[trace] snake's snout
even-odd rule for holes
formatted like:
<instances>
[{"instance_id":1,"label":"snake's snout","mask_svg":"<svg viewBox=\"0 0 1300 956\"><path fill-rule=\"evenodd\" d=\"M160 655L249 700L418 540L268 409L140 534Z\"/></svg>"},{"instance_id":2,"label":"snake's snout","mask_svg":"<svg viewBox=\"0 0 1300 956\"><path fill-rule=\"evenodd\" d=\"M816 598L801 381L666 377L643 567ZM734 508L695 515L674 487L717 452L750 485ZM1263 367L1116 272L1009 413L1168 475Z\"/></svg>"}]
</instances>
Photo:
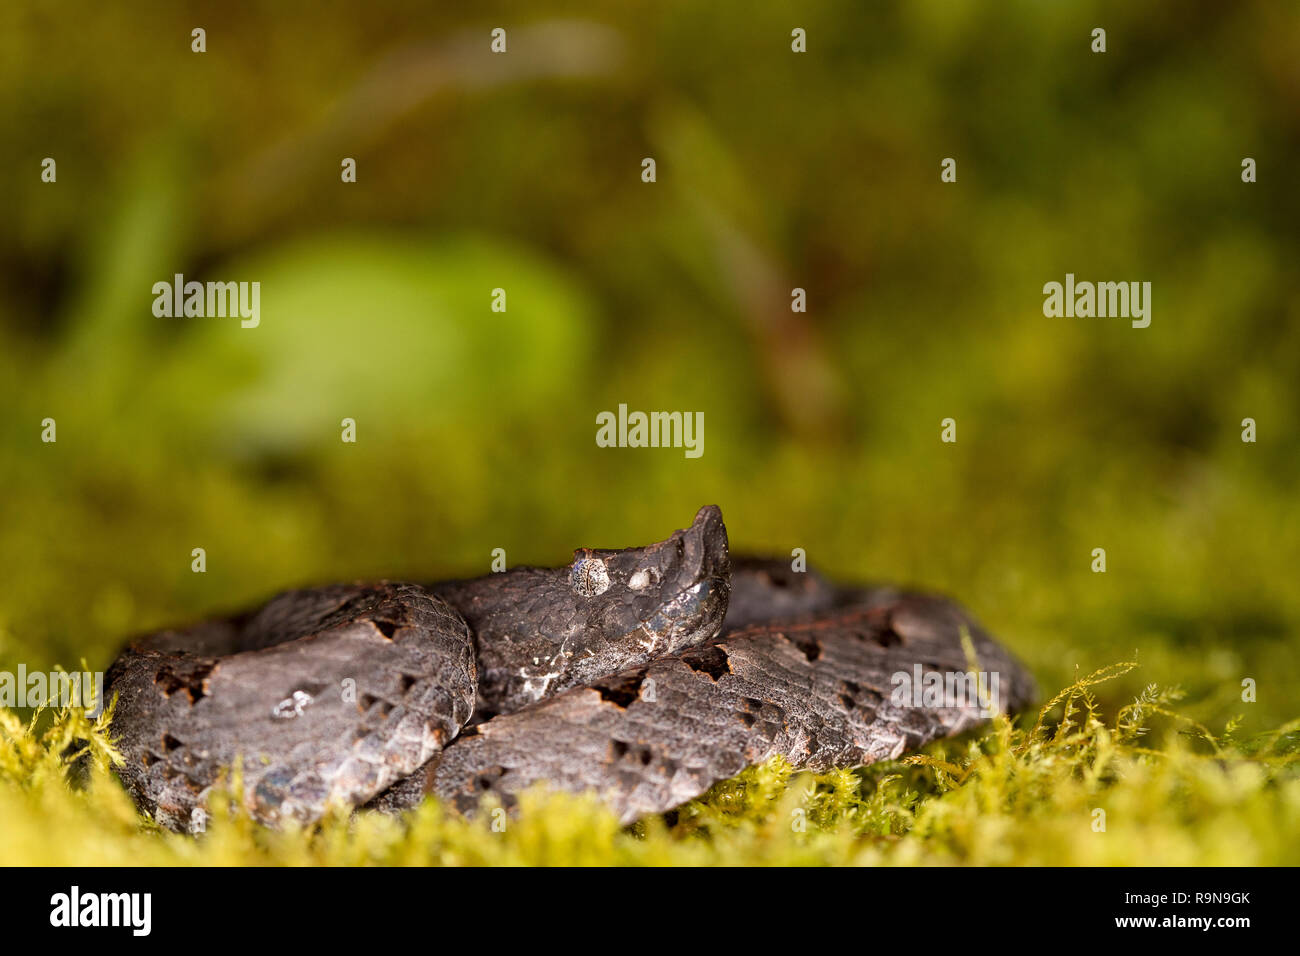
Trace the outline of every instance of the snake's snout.
<instances>
[{"instance_id":1,"label":"snake's snout","mask_svg":"<svg viewBox=\"0 0 1300 956\"><path fill-rule=\"evenodd\" d=\"M691 526L683 532L682 578L696 581L709 580L728 582L730 578L730 566L728 536L720 508L716 505L707 505L698 511Z\"/></svg>"},{"instance_id":2,"label":"snake's snout","mask_svg":"<svg viewBox=\"0 0 1300 956\"><path fill-rule=\"evenodd\" d=\"M719 507L712 505L700 509L690 527L678 531L656 548L670 571L658 596L659 602L648 619L639 626L643 633L647 626L662 637L657 646L658 653L671 653L699 643L716 635L725 616L730 590L730 562L727 533Z\"/></svg>"}]
</instances>

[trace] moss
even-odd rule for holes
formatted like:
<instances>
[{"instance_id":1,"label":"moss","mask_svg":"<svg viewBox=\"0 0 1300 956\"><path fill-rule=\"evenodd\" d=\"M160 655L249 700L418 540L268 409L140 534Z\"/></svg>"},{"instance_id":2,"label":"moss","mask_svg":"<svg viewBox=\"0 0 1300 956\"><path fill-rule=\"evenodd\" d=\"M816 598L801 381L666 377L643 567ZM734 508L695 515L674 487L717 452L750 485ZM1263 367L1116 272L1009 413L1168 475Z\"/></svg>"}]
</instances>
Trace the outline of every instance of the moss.
<instances>
[{"instance_id":1,"label":"moss","mask_svg":"<svg viewBox=\"0 0 1300 956\"><path fill-rule=\"evenodd\" d=\"M0 710L0 863L7 865L531 865L892 864L1281 865L1300 863L1300 777L1297 773L1299 720L1242 741L1230 725L1217 735L1172 709L1179 692L1151 687L1106 720L1093 694L1096 687L1133 669L1129 662L1081 678L1049 701L1034 720L998 719L980 734L940 743L903 760L819 775L796 772L780 759L749 769L675 812L625 828L590 798L536 791L522 795L520 813L495 830L491 812L467 821L431 801L402 818L339 812L315 826L274 831L257 825L218 798L207 832L192 838L163 831L137 812L109 770L120 759L112 746L109 714L93 722L71 709L22 721L14 713ZM87 755L89 786L72 787L67 779L71 761Z\"/></svg>"}]
</instances>

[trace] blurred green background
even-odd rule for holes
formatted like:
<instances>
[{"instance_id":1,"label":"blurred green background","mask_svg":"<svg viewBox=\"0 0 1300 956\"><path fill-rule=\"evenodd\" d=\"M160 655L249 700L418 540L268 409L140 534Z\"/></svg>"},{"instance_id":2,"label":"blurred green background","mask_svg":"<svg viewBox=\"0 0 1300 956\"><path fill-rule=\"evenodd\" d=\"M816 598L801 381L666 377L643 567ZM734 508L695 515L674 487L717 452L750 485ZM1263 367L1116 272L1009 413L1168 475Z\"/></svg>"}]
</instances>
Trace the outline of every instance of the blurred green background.
<instances>
[{"instance_id":1,"label":"blurred green background","mask_svg":"<svg viewBox=\"0 0 1300 956\"><path fill-rule=\"evenodd\" d=\"M1103 692L1123 702L1149 681L1185 687L1185 709L1211 724L1242 713L1247 731L1275 726L1300 712L1300 500L1296 497L1300 315L1295 158L1300 147L1300 13L1277 2L1080 3L834 0L798 5L729 1L432 5L427 3L5 4L0 16L0 167L6 217L0 236L0 667L106 666L128 635L256 602L282 587L341 579L486 573L495 547L513 563L564 563L573 547L641 545L687 523L700 504L721 504L736 550L807 551L810 562L842 578L907 582L955 594L1028 661L1046 689L1134 653L1144 666ZM1151 281L1152 323L1043 317L1041 286L1069 272L1082 279ZM595 415L622 403L633 409L704 412L704 454L595 446ZM221 318L155 319L151 286L172 277L262 282L260 328ZM507 29L508 54L490 53L489 30ZM340 183L341 158L357 159L358 182ZM1108 53L1090 52L1093 27L1108 29ZM958 160L958 182L940 183L942 158ZM807 289L807 314L789 311L793 287ZM940 443L942 418L957 420L958 443ZM357 444L339 441L343 417L357 420ZM807 30L808 53L790 52L792 28ZM207 29L207 53L190 52L192 28ZM57 184L39 181L45 156L57 159ZM43 418L57 419L57 444L40 442ZM1241 442L1242 418L1258 421L1258 443ZM1245 156L1258 160L1258 183L1240 181ZM1107 549L1108 573L1090 572L1095 547ZM1244 677L1258 681L1258 702L1240 701ZM207 549L207 573L191 573L194 547ZM640 181L645 156L657 159L657 183ZM508 312L489 310L495 287L507 289Z\"/></svg>"}]
</instances>

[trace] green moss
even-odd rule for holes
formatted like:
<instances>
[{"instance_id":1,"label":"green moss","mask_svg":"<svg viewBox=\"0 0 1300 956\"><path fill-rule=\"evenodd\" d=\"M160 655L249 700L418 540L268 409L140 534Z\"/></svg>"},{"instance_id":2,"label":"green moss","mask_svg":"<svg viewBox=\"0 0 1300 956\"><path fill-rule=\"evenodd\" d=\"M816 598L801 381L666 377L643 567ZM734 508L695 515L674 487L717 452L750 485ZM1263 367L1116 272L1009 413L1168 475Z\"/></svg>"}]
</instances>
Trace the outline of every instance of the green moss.
<instances>
[{"instance_id":1,"label":"green moss","mask_svg":"<svg viewBox=\"0 0 1300 956\"><path fill-rule=\"evenodd\" d=\"M1300 776L1297 772L1299 719L1264 735L1238 741L1231 726L1216 735L1170 708L1178 694L1148 687L1138 699L1104 720L1093 690L1134 667L1123 663L1081 679L1055 696L1029 725L1001 718L979 734L941 743L900 761L818 775L795 772L780 759L748 770L666 817L651 818L625 829L591 798L536 791L523 795L519 813L494 830L491 812L466 821L431 801L402 818L341 812L312 827L275 831L259 826L218 798L208 830L195 838L165 832L138 814L108 769L116 760L108 716L92 722L73 710L23 724L14 713L0 710L0 863L7 865L346 865L983 864L1158 865L1295 864L1300 861ZM66 781L70 760L89 753L89 787L73 788Z\"/></svg>"}]
</instances>

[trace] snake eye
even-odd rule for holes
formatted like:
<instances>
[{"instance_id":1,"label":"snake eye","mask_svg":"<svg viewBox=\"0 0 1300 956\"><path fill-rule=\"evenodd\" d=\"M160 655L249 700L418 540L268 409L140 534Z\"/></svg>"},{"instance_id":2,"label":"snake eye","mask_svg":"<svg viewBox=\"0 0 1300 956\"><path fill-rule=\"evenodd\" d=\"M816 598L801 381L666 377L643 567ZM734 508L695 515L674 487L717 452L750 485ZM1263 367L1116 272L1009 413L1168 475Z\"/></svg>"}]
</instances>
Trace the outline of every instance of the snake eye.
<instances>
[{"instance_id":1,"label":"snake eye","mask_svg":"<svg viewBox=\"0 0 1300 956\"><path fill-rule=\"evenodd\" d=\"M610 586L609 574L604 562L598 558L584 557L574 562L570 574L570 582L574 591L581 596L588 597L599 595L605 592Z\"/></svg>"}]
</instances>

